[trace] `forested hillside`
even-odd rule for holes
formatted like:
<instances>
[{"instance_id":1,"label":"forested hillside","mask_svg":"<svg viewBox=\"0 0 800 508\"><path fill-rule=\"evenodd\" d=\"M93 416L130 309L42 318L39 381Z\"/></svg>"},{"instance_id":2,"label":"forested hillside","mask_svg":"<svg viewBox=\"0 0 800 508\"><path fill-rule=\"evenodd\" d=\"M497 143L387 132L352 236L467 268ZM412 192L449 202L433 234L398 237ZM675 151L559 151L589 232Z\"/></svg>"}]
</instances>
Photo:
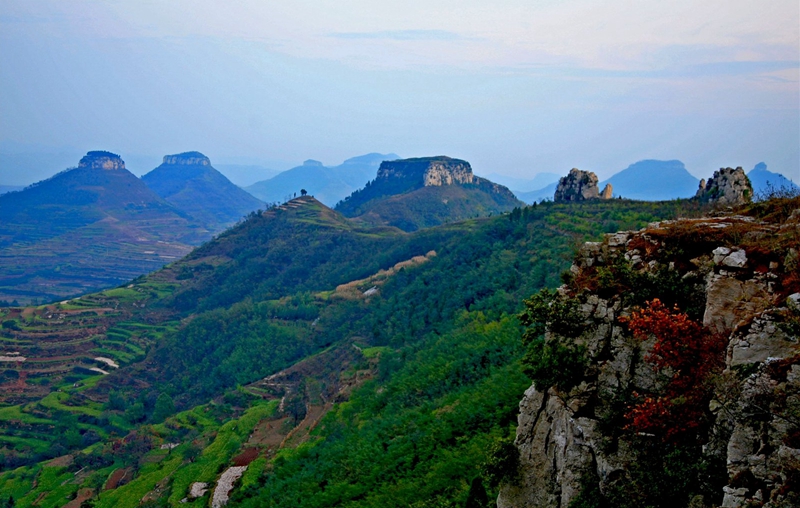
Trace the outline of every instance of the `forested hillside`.
<instances>
[{"instance_id":1,"label":"forested hillside","mask_svg":"<svg viewBox=\"0 0 800 508\"><path fill-rule=\"evenodd\" d=\"M558 285L577 245L607 232L640 227L656 219L696 213L691 203L590 202L570 205L546 204L523 208L501 216L446 225L409 234L390 228L361 228L307 196L249 218L179 262L124 287L71 302L2 315L2 340L26 358L4 374L5 407L0 410L3 428L1 488L21 506L61 506L67 497L98 506L177 505L182 501L207 504L220 471L247 466L232 495L231 505L273 506L412 505L422 502L461 507L467 498L495 497L497 483L489 452L514 431L518 401L528 382L518 366L521 355L519 313L524 299L541 288ZM38 365L40 333L57 324L79 330L90 316L96 324L73 342L50 338L47 349L60 348L62 354ZM208 491L192 497L192 482L208 483ZM60 318L72 308L80 309L84 320ZM118 367L99 364L94 355L112 360ZM107 374L89 370L93 363Z\"/></svg>"}]
</instances>

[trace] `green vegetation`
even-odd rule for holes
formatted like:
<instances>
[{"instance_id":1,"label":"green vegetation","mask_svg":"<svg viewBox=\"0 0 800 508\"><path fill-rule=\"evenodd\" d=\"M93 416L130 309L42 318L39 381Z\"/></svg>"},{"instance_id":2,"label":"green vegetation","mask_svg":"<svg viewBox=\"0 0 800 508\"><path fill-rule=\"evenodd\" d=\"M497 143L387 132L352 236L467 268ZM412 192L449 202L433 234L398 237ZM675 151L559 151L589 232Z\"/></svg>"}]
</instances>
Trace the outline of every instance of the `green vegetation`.
<instances>
[{"instance_id":1,"label":"green vegetation","mask_svg":"<svg viewBox=\"0 0 800 508\"><path fill-rule=\"evenodd\" d=\"M24 456L6 450L0 481L29 486L42 467L34 463L57 455L73 455L72 486L98 489L116 468L130 469L133 480L98 495L95 506L136 505L146 494L176 507L193 481L210 481L242 451L259 422L270 422L272 433L233 494L234 504L288 506L391 505L434 502L453 507L497 494L497 481L510 470L507 442L514 433L518 401L529 383L520 366L526 349L520 344L522 300L544 287L554 287L571 260L573 246L613 228L638 228L659 217L672 217L682 209L678 203L589 203L574 205L546 204L518 209L510 214L406 233L395 230L361 228L307 197L303 205L256 214L182 260L127 287L71 301L75 312L92 312L70 325L98 333L74 338L69 347L87 343L82 359L93 353L117 360L122 366L107 376L85 376L78 361L70 366L71 379L53 383L36 401L0 409L4 432L29 415L39 427L9 436L39 441ZM379 280L379 294L367 298L360 289L345 298L336 287L366 278L433 250L427 262L406 266ZM12 318L31 334L53 323L46 313ZM254 383L287 367L296 384L271 387ZM273 416L278 400L285 396L285 413ZM73 475L84 466L95 483ZM264 406L250 394L276 399ZM161 443L179 443L176 448L160 450ZM33 340L13 330L13 339ZM50 455L36 455L42 443Z\"/></svg>"}]
</instances>

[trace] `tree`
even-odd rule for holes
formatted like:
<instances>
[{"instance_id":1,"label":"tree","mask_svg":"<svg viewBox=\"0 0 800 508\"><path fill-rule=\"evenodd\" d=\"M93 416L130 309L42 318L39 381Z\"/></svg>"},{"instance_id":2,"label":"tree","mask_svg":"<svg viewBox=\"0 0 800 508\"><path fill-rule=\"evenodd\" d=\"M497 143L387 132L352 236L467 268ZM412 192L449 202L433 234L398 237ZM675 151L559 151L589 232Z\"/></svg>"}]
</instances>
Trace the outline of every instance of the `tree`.
<instances>
[{"instance_id":1,"label":"tree","mask_svg":"<svg viewBox=\"0 0 800 508\"><path fill-rule=\"evenodd\" d=\"M633 405L628 413L629 427L637 432L654 433L668 441L673 440L702 425L712 390L709 377L724 366L723 351L727 342L722 336L710 333L701 325L690 319L687 314L680 312L677 306L670 311L658 298L647 303L646 308L633 311L629 318L621 318L636 338L643 341L652 337L656 339L653 349L645 358L656 372L666 377L666 383L653 394L639 396L639 402Z\"/></svg>"},{"instance_id":2,"label":"tree","mask_svg":"<svg viewBox=\"0 0 800 508\"><path fill-rule=\"evenodd\" d=\"M175 408L173 400L168 394L162 392L158 397L155 404L153 416L153 422L160 423L175 412Z\"/></svg>"},{"instance_id":3,"label":"tree","mask_svg":"<svg viewBox=\"0 0 800 508\"><path fill-rule=\"evenodd\" d=\"M305 196L307 195L307 191L305 189L301 189L301 196Z\"/></svg>"}]
</instances>

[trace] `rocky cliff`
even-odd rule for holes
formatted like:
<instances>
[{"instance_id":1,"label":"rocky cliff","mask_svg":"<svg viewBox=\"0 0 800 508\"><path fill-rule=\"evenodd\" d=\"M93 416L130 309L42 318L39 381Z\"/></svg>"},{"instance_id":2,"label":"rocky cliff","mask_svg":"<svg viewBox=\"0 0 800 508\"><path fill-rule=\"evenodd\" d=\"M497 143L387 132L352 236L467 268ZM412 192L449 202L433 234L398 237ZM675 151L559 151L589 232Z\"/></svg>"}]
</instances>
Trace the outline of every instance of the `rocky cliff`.
<instances>
[{"instance_id":1,"label":"rocky cliff","mask_svg":"<svg viewBox=\"0 0 800 508\"><path fill-rule=\"evenodd\" d=\"M610 199L613 191L611 185L607 184L602 193L599 192L598 185L598 178L595 173L580 170L574 167L567 176L561 178L556 189L554 197L554 202L568 202L581 201L600 198L605 199Z\"/></svg>"},{"instance_id":2,"label":"rocky cliff","mask_svg":"<svg viewBox=\"0 0 800 508\"><path fill-rule=\"evenodd\" d=\"M178 154L164 156L163 161L163 165L189 165L210 166L210 159L200 152L194 151L190 152L186 152Z\"/></svg>"},{"instance_id":3,"label":"rocky cliff","mask_svg":"<svg viewBox=\"0 0 800 508\"><path fill-rule=\"evenodd\" d=\"M608 235L602 242L586 244L575 258L569 281L545 309L572 308L574 312L550 312L542 321L547 327L540 346L557 358L560 351L579 352L578 374L567 381L535 381L522 399L515 445L519 453L518 474L502 486L497 507L534 508L667 506L778 507L798 506L800 489L800 284L798 257L800 242L800 200L783 200L777 209L755 208L762 220L747 215L657 222L642 230ZM639 317L653 310L656 297L663 303L662 314L670 316L642 336L635 333ZM682 322L684 332L668 348L669 333ZM568 327L562 322L568 314L573 321ZM543 362L541 352L533 361Z\"/></svg>"},{"instance_id":4,"label":"rocky cliff","mask_svg":"<svg viewBox=\"0 0 800 508\"><path fill-rule=\"evenodd\" d=\"M377 173L377 180L386 179L401 179L411 181L420 186L437 186L457 184L468 184L473 183L474 178L470 164L465 161L444 156L430 157L405 159L382 162Z\"/></svg>"},{"instance_id":5,"label":"rocky cliff","mask_svg":"<svg viewBox=\"0 0 800 508\"><path fill-rule=\"evenodd\" d=\"M722 168L713 175L708 181L702 180L700 182L696 197L703 201L724 205L739 205L750 202L753 196L753 189L749 179L741 167L734 168Z\"/></svg>"},{"instance_id":6,"label":"rocky cliff","mask_svg":"<svg viewBox=\"0 0 800 508\"><path fill-rule=\"evenodd\" d=\"M79 168L91 168L107 170L125 170L125 164L119 155L105 151L89 151L79 162Z\"/></svg>"}]
</instances>

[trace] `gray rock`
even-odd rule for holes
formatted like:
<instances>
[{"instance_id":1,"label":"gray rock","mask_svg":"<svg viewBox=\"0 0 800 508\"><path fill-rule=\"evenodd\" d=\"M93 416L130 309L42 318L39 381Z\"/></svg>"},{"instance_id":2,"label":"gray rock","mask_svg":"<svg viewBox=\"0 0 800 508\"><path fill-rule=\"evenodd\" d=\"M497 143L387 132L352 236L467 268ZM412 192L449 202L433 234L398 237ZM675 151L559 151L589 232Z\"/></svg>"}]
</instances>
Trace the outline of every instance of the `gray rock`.
<instances>
[{"instance_id":1,"label":"gray rock","mask_svg":"<svg viewBox=\"0 0 800 508\"><path fill-rule=\"evenodd\" d=\"M722 264L731 267L744 267L747 261L746 253L743 249L739 249L734 251L729 255L722 260Z\"/></svg>"},{"instance_id":2,"label":"gray rock","mask_svg":"<svg viewBox=\"0 0 800 508\"><path fill-rule=\"evenodd\" d=\"M738 205L750 202L753 196L753 191L752 186L747 176L741 166L735 169L731 168L722 168L714 173L713 177L706 182L702 181L696 195L697 198L703 201L725 205Z\"/></svg>"},{"instance_id":3,"label":"gray rock","mask_svg":"<svg viewBox=\"0 0 800 508\"><path fill-rule=\"evenodd\" d=\"M574 167L568 175L560 179L554 195L554 202L574 202L600 198L598 187L598 177L592 172L582 171Z\"/></svg>"}]
</instances>

